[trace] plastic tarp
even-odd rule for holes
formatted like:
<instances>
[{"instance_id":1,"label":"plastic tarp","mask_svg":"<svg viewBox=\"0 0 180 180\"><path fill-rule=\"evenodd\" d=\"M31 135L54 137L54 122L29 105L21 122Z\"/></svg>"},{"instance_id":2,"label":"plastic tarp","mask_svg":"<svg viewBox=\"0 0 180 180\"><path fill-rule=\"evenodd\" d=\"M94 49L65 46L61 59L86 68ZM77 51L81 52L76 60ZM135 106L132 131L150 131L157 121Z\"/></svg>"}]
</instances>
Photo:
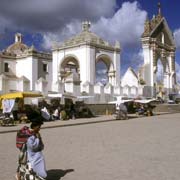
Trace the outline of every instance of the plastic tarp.
<instances>
[{"instance_id":1,"label":"plastic tarp","mask_svg":"<svg viewBox=\"0 0 180 180\"><path fill-rule=\"evenodd\" d=\"M25 99L23 98L31 98L42 97L44 96L40 93L30 92L13 92L15 93L10 93L4 94L0 96L0 109L2 109L4 105L2 104L4 100L7 100L19 98Z\"/></svg>"},{"instance_id":2,"label":"plastic tarp","mask_svg":"<svg viewBox=\"0 0 180 180\"><path fill-rule=\"evenodd\" d=\"M72 99L73 98L77 98L77 97L70 94L67 94L63 93L65 94L57 93L51 93L47 95L49 96L47 97L56 98L60 98L65 97L63 98L68 98Z\"/></svg>"},{"instance_id":3,"label":"plastic tarp","mask_svg":"<svg viewBox=\"0 0 180 180\"><path fill-rule=\"evenodd\" d=\"M83 99L94 98L94 96L77 96L78 99Z\"/></svg>"},{"instance_id":4,"label":"plastic tarp","mask_svg":"<svg viewBox=\"0 0 180 180\"><path fill-rule=\"evenodd\" d=\"M10 113L11 112L15 102L15 99L3 99L2 101L2 105L3 113Z\"/></svg>"},{"instance_id":5,"label":"plastic tarp","mask_svg":"<svg viewBox=\"0 0 180 180\"><path fill-rule=\"evenodd\" d=\"M28 98L38 97L42 97L42 94L41 93L29 92L16 92L12 93L9 93L1 95L0 97L1 101L3 99L12 99L19 98L23 98L30 97Z\"/></svg>"},{"instance_id":6,"label":"plastic tarp","mask_svg":"<svg viewBox=\"0 0 180 180\"><path fill-rule=\"evenodd\" d=\"M134 100L134 102L139 103L145 104L150 103L154 101L156 101L156 99L141 99L139 100Z\"/></svg>"},{"instance_id":7,"label":"plastic tarp","mask_svg":"<svg viewBox=\"0 0 180 180\"><path fill-rule=\"evenodd\" d=\"M135 101L132 99L127 100L129 99L125 100L121 100L111 101L107 103L110 104L118 104L118 105L122 103L131 102Z\"/></svg>"}]
</instances>

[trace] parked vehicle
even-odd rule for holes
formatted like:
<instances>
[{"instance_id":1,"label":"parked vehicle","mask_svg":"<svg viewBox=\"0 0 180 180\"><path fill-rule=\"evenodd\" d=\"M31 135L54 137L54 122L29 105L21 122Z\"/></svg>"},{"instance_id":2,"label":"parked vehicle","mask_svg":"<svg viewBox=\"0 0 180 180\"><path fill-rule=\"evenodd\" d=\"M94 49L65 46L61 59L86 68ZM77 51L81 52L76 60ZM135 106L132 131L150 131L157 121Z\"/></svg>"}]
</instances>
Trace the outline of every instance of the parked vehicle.
<instances>
[{"instance_id":1,"label":"parked vehicle","mask_svg":"<svg viewBox=\"0 0 180 180\"><path fill-rule=\"evenodd\" d=\"M147 99L149 100L144 99L142 100L135 100L134 102L136 105L136 113L138 116L141 115L148 116L152 116L153 114L153 110L156 106L152 104L155 99Z\"/></svg>"},{"instance_id":2,"label":"parked vehicle","mask_svg":"<svg viewBox=\"0 0 180 180\"><path fill-rule=\"evenodd\" d=\"M174 103L179 104L180 102L180 94L176 93L173 93L169 94L169 100L170 102L174 102ZM172 104L172 103L171 103L171 104Z\"/></svg>"}]
</instances>

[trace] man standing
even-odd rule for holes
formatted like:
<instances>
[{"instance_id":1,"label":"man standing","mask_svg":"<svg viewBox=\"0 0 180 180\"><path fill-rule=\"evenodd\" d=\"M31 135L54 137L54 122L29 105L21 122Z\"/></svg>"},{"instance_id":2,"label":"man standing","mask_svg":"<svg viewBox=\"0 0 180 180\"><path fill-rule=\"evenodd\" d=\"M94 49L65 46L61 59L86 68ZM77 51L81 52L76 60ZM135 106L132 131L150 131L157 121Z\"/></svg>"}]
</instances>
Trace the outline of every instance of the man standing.
<instances>
[{"instance_id":1,"label":"man standing","mask_svg":"<svg viewBox=\"0 0 180 180\"><path fill-rule=\"evenodd\" d=\"M128 119L127 112L127 108L125 104L124 103L120 103L119 108L119 110L120 118L124 119Z\"/></svg>"}]
</instances>

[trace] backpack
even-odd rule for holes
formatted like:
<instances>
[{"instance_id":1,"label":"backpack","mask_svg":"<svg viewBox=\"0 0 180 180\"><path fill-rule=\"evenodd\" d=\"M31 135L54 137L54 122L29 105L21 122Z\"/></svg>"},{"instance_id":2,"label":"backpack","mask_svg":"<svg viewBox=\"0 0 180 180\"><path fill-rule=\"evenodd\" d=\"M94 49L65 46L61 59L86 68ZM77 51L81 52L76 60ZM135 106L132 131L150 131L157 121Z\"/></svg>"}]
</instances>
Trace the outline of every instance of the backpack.
<instances>
[{"instance_id":1,"label":"backpack","mask_svg":"<svg viewBox=\"0 0 180 180\"><path fill-rule=\"evenodd\" d=\"M16 138L16 147L20 149L20 153L18 158L19 162L19 164L26 164L27 162L27 148L26 144L27 140L32 134L32 133L29 129L29 127L25 126L24 127L20 129L17 133Z\"/></svg>"},{"instance_id":2,"label":"backpack","mask_svg":"<svg viewBox=\"0 0 180 180\"><path fill-rule=\"evenodd\" d=\"M22 149L24 144L26 144L27 140L32 134L29 128L30 127L25 126L23 127L19 130L18 131L16 137L16 147L20 149L21 150Z\"/></svg>"}]
</instances>

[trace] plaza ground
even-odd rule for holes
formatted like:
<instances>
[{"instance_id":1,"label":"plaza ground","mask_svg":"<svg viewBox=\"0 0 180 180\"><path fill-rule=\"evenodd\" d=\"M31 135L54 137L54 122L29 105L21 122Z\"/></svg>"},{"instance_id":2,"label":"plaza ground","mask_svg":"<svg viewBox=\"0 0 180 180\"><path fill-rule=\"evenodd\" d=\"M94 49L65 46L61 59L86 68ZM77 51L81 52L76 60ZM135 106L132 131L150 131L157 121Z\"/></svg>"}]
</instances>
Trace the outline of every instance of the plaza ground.
<instances>
[{"instance_id":1,"label":"plaza ground","mask_svg":"<svg viewBox=\"0 0 180 180\"><path fill-rule=\"evenodd\" d=\"M123 180L179 180L180 174L179 168L180 166L180 158L179 154L180 150L180 113L173 114L166 114L149 117L131 118L128 120L114 120L112 116L104 116L92 119L83 119L71 120L66 122L58 121L45 123L44 127L41 131L45 146L44 155L45 155L49 179L54 180ZM13 175L15 174L18 151L15 146L15 141L16 129L23 125L19 125L14 127L0 127L0 138L1 146L0 157L1 161L0 166L0 179L10 180L14 178ZM54 128L56 124L58 127Z\"/></svg>"}]
</instances>

